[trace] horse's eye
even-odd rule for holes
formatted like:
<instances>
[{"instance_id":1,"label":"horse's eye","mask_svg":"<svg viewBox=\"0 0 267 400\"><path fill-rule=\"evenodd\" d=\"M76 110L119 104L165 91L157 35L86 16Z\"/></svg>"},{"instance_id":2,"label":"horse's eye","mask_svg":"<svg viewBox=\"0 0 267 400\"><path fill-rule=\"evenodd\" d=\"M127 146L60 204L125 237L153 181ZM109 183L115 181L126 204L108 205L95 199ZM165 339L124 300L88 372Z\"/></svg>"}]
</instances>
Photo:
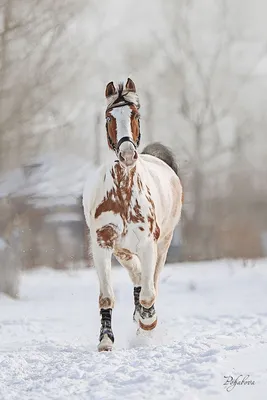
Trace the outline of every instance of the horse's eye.
<instances>
[{"instance_id":1,"label":"horse's eye","mask_svg":"<svg viewBox=\"0 0 267 400\"><path fill-rule=\"evenodd\" d=\"M109 123L111 122L111 117L109 116L106 117L106 122Z\"/></svg>"}]
</instances>

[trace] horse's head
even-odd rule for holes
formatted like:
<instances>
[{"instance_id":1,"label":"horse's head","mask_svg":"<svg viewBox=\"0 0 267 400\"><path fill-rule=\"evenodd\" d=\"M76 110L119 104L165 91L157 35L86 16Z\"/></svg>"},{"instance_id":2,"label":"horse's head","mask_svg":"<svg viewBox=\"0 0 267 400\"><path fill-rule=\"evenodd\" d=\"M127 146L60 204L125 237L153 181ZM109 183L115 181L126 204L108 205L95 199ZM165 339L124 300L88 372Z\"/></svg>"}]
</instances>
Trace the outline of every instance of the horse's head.
<instances>
[{"instance_id":1,"label":"horse's head","mask_svg":"<svg viewBox=\"0 0 267 400\"><path fill-rule=\"evenodd\" d=\"M137 150L140 140L139 102L134 82L129 77L125 85L121 83L115 86L113 82L107 84L105 93L107 101L106 118L106 128L109 147L114 150L120 162L123 166L130 167L134 166L138 156Z\"/></svg>"}]
</instances>

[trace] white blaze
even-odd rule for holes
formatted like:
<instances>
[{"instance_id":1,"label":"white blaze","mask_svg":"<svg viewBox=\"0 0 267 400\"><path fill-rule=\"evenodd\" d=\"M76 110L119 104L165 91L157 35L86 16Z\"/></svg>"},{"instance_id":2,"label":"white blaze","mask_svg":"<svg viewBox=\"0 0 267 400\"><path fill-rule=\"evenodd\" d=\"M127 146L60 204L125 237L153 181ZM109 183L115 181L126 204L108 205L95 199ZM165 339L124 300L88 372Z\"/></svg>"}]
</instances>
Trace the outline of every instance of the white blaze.
<instances>
[{"instance_id":1,"label":"white blaze","mask_svg":"<svg viewBox=\"0 0 267 400\"><path fill-rule=\"evenodd\" d=\"M133 139L131 128L131 110L129 106L122 106L124 107L120 107L114 108L111 112L111 113L116 120L117 130L117 143L123 137L127 136ZM127 142L126 142L122 144L127 144ZM128 145L130 144L129 142Z\"/></svg>"}]
</instances>

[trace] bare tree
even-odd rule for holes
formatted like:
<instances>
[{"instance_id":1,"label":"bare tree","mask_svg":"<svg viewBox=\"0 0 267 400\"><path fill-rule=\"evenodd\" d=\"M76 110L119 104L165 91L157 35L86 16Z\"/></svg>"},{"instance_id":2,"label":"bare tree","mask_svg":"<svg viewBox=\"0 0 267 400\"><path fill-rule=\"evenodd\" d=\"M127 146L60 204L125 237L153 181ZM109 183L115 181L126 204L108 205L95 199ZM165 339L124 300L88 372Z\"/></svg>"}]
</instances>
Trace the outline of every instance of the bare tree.
<instances>
[{"instance_id":1,"label":"bare tree","mask_svg":"<svg viewBox=\"0 0 267 400\"><path fill-rule=\"evenodd\" d=\"M185 206L185 215L188 221L188 230L184 233L193 257L196 253L198 257L207 256L209 244L214 238L214 214L208 219L207 200L218 195L217 190L223 186L221 172L227 173L231 167L231 155L236 149L236 144L231 140L229 144L224 144L224 137L230 134L222 129L222 123L228 119L232 125L232 136L236 135L236 127L240 125L239 115L240 105L239 94L250 81L254 71L259 63L266 55L266 43L262 44L261 50L255 58L248 64L246 73L240 78L232 68L229 61L233 47L238 43L238 37L233 36L227 25L227 21L230 11L230 5L224 0L212 5L210 12L213 17L213 25L207 27L207 32L203 29L200 34L194 13L200 7L199 3L193 0L189 2L182 0L178 2L172 2L167 10L163 7L169 31L168 35L163 36L159 33L155 34L155 38L167 62L164 82L171 79L173 83L173 95L177 93L177 125L185 122L186 140L182 138L185 132L177 136L176 143L185 149L187 159L189 160L190 176L189 182L185 183L185 191L190 200L191 207ZM250 136L242 135L242 142L249 140ZM211 186L210 182L215 182L215 186ZM187 213L188 209L192 210L191 214Z\"/></svg>"},{"instance_id":2,"label":"bare tree","mask_svg":"<svg viewBox=\"0 0 267 400\"><path fill-rule=\"evenodd\" d=\"M35 155L42 142L47 139L47 133L67 129L72 122L61 116L62 101L59 102L59 96L74 86L77 76L77 66L81 64L82 55L78 48L68 39L68 35L74 36L72 26L85 9L91 6L92 2L68 0L63 2L55 2L51 0L27 0L22 3L18 0L3 0L0 9L1 24L0 29L0 145L0 169L17 166L23 159L23 149L27 149L26 158L30 153Z\"/></svg>"}]
</instances>

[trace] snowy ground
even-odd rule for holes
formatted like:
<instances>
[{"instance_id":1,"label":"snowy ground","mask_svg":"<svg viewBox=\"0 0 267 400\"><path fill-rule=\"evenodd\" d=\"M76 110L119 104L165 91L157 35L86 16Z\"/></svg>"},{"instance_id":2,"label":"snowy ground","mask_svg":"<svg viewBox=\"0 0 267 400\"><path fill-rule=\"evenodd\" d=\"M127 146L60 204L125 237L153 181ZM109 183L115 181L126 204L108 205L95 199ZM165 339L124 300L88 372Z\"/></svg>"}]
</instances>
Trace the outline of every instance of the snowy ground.
<instances>
[{"instance_id":1,"label":"snowy ground","mask_svg":"<svg viewBox=\"0 0 267 400\"><path fill-rule=\"evenodd\" d=\"M112 353L98 353L96 349L99 329L98 303L98 285L95 270L66 273L43 269L23 276L21 299L16 301L0 295L0 400L47 400L51 399L78 400L162 399L167 400L208 400L213 399L266 400L267 394L267 261L262 261L244 268L241 263L224 261L201 264L185 264L177 266L166 266L162 274L160 289L157 305L159 324L151 337L136 337L132 318L133 304L131 283L125 270L114 268L113 275L117 301L113 320L116 348ZM249 380L255 381L255 385L239 385L228 392L224 383L226 374L234 377L250 375Z\"/></svg>"}]
</instances>

